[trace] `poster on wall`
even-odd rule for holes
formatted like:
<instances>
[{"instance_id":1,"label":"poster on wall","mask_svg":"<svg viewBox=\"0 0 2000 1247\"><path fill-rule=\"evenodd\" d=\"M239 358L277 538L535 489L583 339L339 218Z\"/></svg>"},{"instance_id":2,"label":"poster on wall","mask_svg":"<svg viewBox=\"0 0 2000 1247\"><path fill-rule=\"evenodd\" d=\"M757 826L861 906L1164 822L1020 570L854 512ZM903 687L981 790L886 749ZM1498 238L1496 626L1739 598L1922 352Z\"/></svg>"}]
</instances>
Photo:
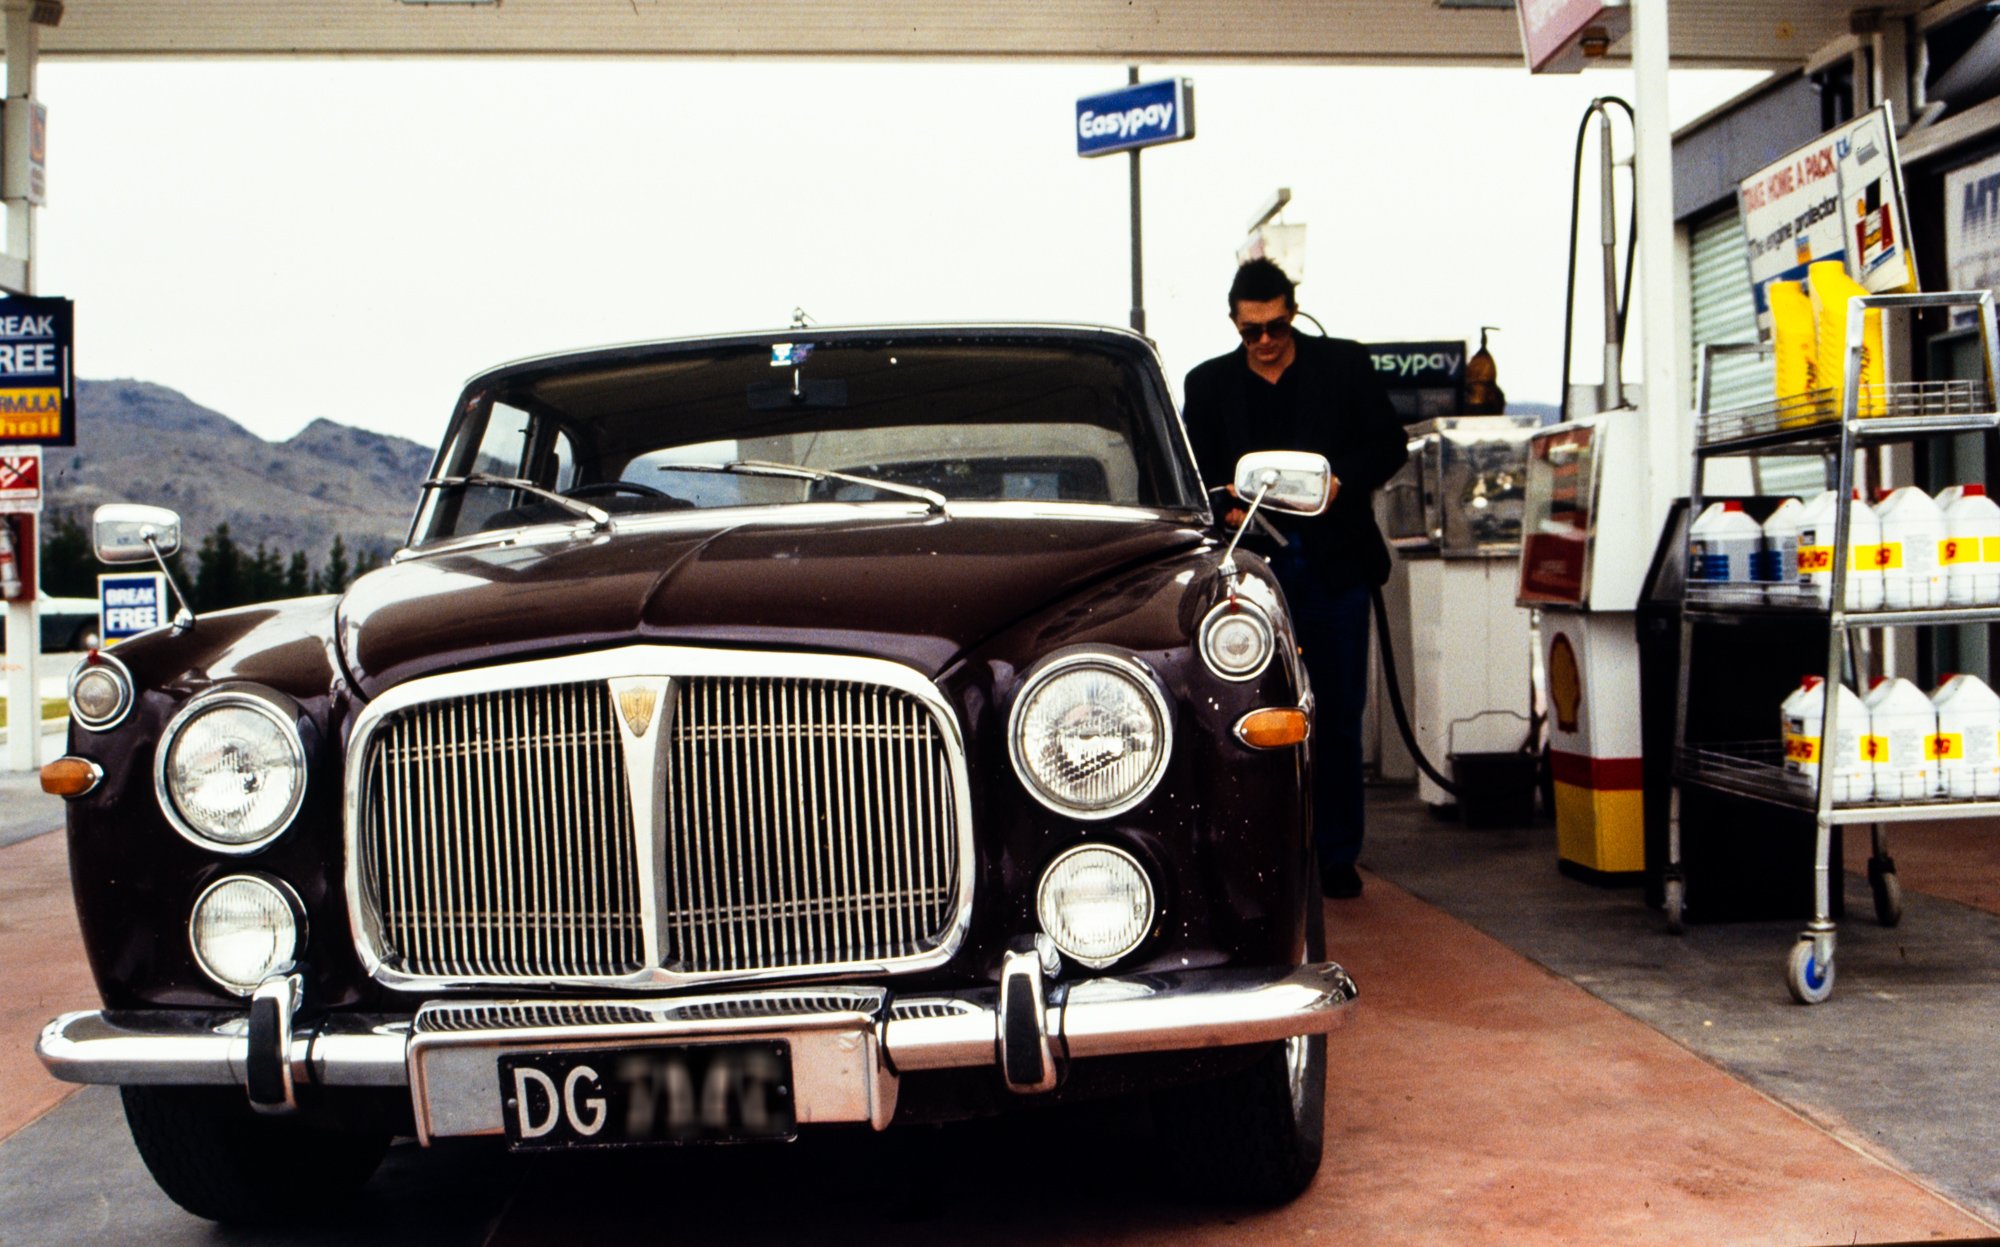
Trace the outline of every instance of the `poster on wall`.
<instances>
[{"instance_id":1,"label":"poster on wall","mask_svg":"<svg viewBox=\"0 0 2000 1247\"><path fill-rule=\"evenodd\" d=\"M2000 155L1994 155L1944 174L1945 233L1944 240L1947 281L1951 290L2000 290ZM1970 326L1976 319L1976 309L1962 308L1953 311L1954 328Z\"/></svg>"},{"instance_id":2,"label":"poster on wall","mask_svg":"<svg viewBox=\"0 0 2000 1247\"><path fill-rule=\"evenodd\" d=\"M1757 171L1739 184L1739 210L1747 241L1749 268L1761 339L1769 340L1772 332L1767 289L1772 281L1803 281L1810 263L1841 259L1851 277L1875 294L1916 290L1916 267L1909 250L1908 219L1890 109L1885 103Z\"/></svg>"}]
</instances>

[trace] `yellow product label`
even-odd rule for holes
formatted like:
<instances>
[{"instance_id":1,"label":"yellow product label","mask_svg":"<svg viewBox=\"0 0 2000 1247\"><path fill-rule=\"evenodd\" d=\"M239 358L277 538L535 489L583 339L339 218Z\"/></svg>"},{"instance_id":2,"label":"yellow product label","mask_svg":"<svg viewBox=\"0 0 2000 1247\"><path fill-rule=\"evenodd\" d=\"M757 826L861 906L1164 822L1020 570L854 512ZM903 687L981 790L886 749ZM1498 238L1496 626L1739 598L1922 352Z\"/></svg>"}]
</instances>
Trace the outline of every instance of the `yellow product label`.
<instances>
[{"instance_id":1,"label":"yellow product label","mask_svg":"<svg viewBox=\"0 0 2000 1247\"><path fill-rule=\"evenodd\" d=\"M1927 738L1926 756L1932 760L1954 760L1963 758L1963 739L1960 733L1938 733Z\"/></svg>"},{"instance_id":2,"label":"yellow product label","mask_svg":"<svg viewBox=\"0 0 2000 1247\"><path fill-rule=\"evenodd\" d=\"M1797 549L1797 571L1801 574L1829 572L1832 568L1833 559L1831 546L1802 546Z\"/></svg>"},{"instance_id":3,"label":"yellow product label","mask_svg":"<svg viewBox=\"0 0 2000 1247\"><path fill-rule=\"evenodd\" d=\"M1981 540L1982 550L1981 561L1988 562L2000 563L2000 537L1986 537Z\"/></svg>"},{"instance_id":4,"label":"yellow product label","mask_svg":"<svg viewBox=\"0 0 2000 1247\"><path fill-rule=\"evenodd\" d=\"M1981 561L1981 542L1979 538L1949 538L1939 542L1939 563L1945 565L1977 563ZM1988 541L2000 543L2000 539L1989 538Z\"/></svg>"},{"instance_id":5,"label":"yellow product label","mask_svg":"<svg viewBox=\"0 0 2000 1247\"><path fill-rule=\"evenodd\" d=\"M1874 553L1871 565L1881 570L1898 569L1903 566L1902 551L1902 542L1887 542L1873 547L1857 547L1856 558L1856 566L1861 568L1860 553L1862 549L1872 549Z\"/></svg>"},{"instance_id":6,"label":"yellow product label","mask_svg":"<svg viewBox=\"0 0 2000 1247\"><path fill-rule=\"evenodd\" d=\"M1798 735L1787 733L1784 737L1785 758L1789 761L1804 764L1815 764L1819 762L1821 738Z\"/></svg>"},{"instance_id":7,"label":"yellow product label","mask_svg":"<svg viewBox=\"0 0 2000 1247\"><path fill-rule=\"evenodd\" d=\"M1877 544L1853 545L1851 567L1855 570L1877 570L1888 565L1880 561L1885 557L1882 546ZM1897 566L1900 566L1900 543L1896 547Z\"/></svg>"},{"instance_id":8,"label":"yellow product label","mask_svg":"<svg viewBox=\"0 0 2000 1247\"><path fill-rule=\"evenodd\" d=\"M1860 757L1870 763L1888 763L1891 755L1887 736L1863 735L1860 739Z\"/></svg>"}]
</instances>

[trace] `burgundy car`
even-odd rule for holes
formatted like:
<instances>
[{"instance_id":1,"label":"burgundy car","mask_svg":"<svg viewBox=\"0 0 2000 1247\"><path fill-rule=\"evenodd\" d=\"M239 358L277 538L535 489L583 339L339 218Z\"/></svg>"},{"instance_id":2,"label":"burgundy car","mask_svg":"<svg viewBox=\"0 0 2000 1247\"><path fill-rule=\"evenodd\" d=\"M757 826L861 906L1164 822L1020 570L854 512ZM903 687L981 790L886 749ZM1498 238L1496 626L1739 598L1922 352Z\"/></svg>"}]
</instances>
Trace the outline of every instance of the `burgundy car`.
<instances>
[{"instance_id":1,"label":"burgundy car","mask_svg":"<svg viewBox=\"0 0 2000 1247\"><path fill-rule=\"evenodd\" d=\"M1116 1094L1151 1097L1166 1155L1219 1197L1271 1201L1303 1190L1320 1159L1328 1032L1345 1018L1355 987L1325 955L1307 802L1312 699L1275 579L1212 513L1151 345L1129 332L1088 327L979 326L795 331L611 348L532 359L478 375L459 401L403 551L345 593L180 618L86 660L72 677L69 752L43 779L66 797L76 904L103 1007L50 1022L38 1052L58 1078L119 1085L137 1148L168 1195L205 1218L253 1221L366 1181L392 1139L496 1135L518 1150L789 1139L823 1123L941 1122L1054 1099ZM1329 470L1317 455L1247 455L1234 487L1257 507L1311 512L1325 505ZM96 517L100 558L152 561L180 544L172 511L113 505Z\"/></svg>"}]
</instances>

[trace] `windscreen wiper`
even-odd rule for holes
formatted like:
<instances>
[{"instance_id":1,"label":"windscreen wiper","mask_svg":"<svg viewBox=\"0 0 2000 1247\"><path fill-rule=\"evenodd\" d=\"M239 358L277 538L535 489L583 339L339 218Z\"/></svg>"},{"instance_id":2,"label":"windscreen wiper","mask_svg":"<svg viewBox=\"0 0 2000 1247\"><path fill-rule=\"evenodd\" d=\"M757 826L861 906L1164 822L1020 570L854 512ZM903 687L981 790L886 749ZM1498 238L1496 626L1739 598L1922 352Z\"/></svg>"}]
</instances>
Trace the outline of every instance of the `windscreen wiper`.
<instances>
[{"instance_id":1,"label":"windscreen wiper","mask_svg":"<svg viewBox=\"0 0 2000 1247\"><path fill-rule=\"evenodd\" d=\"M819 482L837 480L925 501L933 512L943 512L948 500L945 495L926 488L831 470L769 461L730 461L724 464L676 463L660 465L660 471L691 471L798 478Z\"/></svg>"},{"instance_id":2,"label":"windscreen wiper","mask_svg":"<svg viewBox=\"0 0 2000 1247\"><path fill-rule=\"evenodd\" d=\"M510 488L555 503L574 514L591 520L595 531L606 531L611 525L611 515L602 509L523 479L482 472L474 472L459 476L430 478L422 483L427 488L463 487L470 485L483 485Z\"/></svg>"}]
</instances>

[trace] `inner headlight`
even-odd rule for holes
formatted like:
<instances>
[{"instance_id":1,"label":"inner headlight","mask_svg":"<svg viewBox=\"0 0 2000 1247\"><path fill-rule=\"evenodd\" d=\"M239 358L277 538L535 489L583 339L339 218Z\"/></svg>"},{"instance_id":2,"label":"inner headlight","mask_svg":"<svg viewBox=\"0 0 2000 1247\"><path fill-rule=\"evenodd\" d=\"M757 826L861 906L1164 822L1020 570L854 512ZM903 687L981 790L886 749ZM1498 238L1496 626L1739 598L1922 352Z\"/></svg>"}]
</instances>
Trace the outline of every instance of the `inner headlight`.
<instances>
[{"instance_id":1,"label":"inner headlight","mask_svg":"<svg viewBox=\"0 0 2000 1247\"><path fill-rule=\"evenodd\" d=\"M305 788L306 755L294 721L266 698L239 692L221 692L195 699L169 723L156 756L156 784L164 811L179 831L204 847L232 853L250 853L284 830L299 809Z\"/></svg>"},{"instance_id":2,"label":"inner headlight","mask_svg":"<svg viewBox=\"0 0 2000 1247\"><path fill-rule=\"evenodd\" d=\"M1062 953L1086 967L1099 968L1111 964L1137 947L1151 925L1154 909L1152 886L1144 870L1128 852L1106 845L1089 843L1064 852L1045 870L1037 895L1037 915L1043 929Z\"/></svg>"},{"instance_id":3,"label":"inner headlight","mask_svg":"<svg viewBox=\"0 0 2000 1247\"><path fill-rule=\"evenodd\" d=\"M1134 661L1114 655L1092 653L1061 658L1032 675L1015 702L1010 729L1013 763L1022 781L1041 802L1060 813L1081 818L1106 818L1127 810L1145 798L1162 776L1171 752L1171 729L1167 701L1147 672Z\"/></svg>"},{"instance_id":4,"label":"inner headlight","mask_svg":"<svg viewBox=\"0 0 2000 1247\"><path fill-rule=\"evenodd\" d=\"M280 883L259 876L239 875L220 880L204 891L195 903L190 920L190 941L198 964L215 982L241 995L250 995L266 978L295 959L299 946L299 907Z\"/></svg>"},{"instance_id":5,"label":"inner headlight","mask_svg":"<svg viewBox=\"0 0 2000 1247\"><path fill-rule=\"evenodd\" d=\"M1244 681L1259 675L1267 667L1275 648L1275 635L1268 618L1260 608L1243 599L1234 598L1217 604L1204 619L1200 632L1200 647L1205 661L1215 674L1227 680Z\"/></svg>"}]
</instances>

